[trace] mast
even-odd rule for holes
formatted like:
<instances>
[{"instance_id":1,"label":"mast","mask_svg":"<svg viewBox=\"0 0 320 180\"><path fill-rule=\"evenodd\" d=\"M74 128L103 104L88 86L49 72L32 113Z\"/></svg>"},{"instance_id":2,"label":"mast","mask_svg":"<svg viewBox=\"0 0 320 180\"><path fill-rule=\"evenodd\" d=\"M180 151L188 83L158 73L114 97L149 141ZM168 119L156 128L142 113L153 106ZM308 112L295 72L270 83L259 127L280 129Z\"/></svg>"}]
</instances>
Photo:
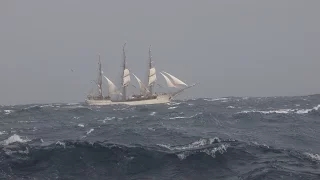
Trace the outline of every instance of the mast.
<instances>
[{"instance_id":1,"label":"mast","mask_svg":"<svg viewBox=\"0 0 320 180\"><path fill-rule=\"evenodd\" d=\"M124 72L126 68L126 59L125 50L126 42L123 46L123 68L122 75L123 73L122 78L123 92L123 97L122 95L124 102L126 99L126 85L124 85Z\"/></svg>"},{"instance_id":2,"label":"mast","mask_svg":"<svg viewBox=\"0 0 320 180\"><path fill-rule=\"evenodd\" d=\"M98 74L98 78L97 82L99 90L99 98L103 98L102 93L102 70L101 66L100 53L99 55L99 63L98 61L99 69L98 67L99 71Z\"/></svg>"},{"instance_id":3,"label":"mast","mask_svg":"<svg viewBox=\"0 0 320 180\"><path fill-rule=\"evenodd\" d=\"M151 48L151 44L149 47L149 68L148 75L149 73L148 78L149 80L150 76L149 72L152 67L152 61ZM152 93L153 87L153 82L149 87L149 91L152 96L153 91Z\"/></svg>"}]
</instances>

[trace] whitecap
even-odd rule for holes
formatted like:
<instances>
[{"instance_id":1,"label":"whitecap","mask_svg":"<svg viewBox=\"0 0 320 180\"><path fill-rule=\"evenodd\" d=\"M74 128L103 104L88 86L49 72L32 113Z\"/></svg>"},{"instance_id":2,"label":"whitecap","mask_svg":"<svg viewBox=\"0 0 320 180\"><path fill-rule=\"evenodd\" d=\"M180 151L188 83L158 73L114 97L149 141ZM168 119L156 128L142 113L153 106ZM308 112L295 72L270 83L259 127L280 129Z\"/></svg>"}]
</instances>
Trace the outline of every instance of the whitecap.
<instances>
[{"instance_id":1,"label":"whitecap","mask_svg":"<svg viewBox=\"0 0 320 180\"><path fill-rule=\"evenodd\" d=\"M78 124L79 127L84 127L84 124L80 124L82 123Z\"/></svg>"},{"instance_id":2,"label":"whitecap","mask_svg":"<svg viewBox=\"0 0 320 180\"><path fill-rule=\"evenodd\" d=\"M13 113L11 112L15 112L12 110L4 110L4 113L7 115Z\"/></svg>"},{"instance_id":3,"label":"whitecap","mask_svg":"<svg viewBox=\"0 0 320 180\"><path fill-rule=\"evenodd\" d=\"M44 105L39 106L42 108L45 107L54 107L53 104L46 104Z\"/></svg>"},{"instance_id":4,"label":"whitecap","mask_svg":"<svg viewBox=\"0 0 320 180\"><path fill-rule=\"evenodd\" d=\"M7 139L1 142L2 145L7 145L17 142L24 143L30 141L30 140L26 138L27 139L22 139L19 135L15 134L11 136Z\"/></svg>"},{"instance_id":5,"label":"whitecap","mask_svg":"<svg viewBox=\"0 0 320 180\"><path fill-rule=\"evenodd\" d=\"M316 111L320 109L320 104L310 109L305 109L297 110L297 112L295 113L300 114L305 114L309 113L314 110Z\"/></svg>"},{"instance_id":6,"label":"whitecap","mask_svg":"<svg viewBox=\"0 0 320 180\"><path fill-rule=\"evenodd\" d=\"M320 104L318 105L317 106L312 109L314 110L319 110L320 108Z\"/></svg>"},{"instance_id":7,"label":"whitecap","mask_svg":"<svg viewBox=\"0 0 320 180\"><path fill-rule=\"evenodd\" d=\"M226 102L230 99L228 98L217 98L215 99L203 99L206 101L217 101Z\"/></svg>"},{"instance_id":8,"label":"whitecap","mask_svg":"<svg viewBox=\"0 0 320 180\"><path fill-rule=\"evenodd\" d=\"M166 104L170 105L175 106L177 105L180 105L182 103L180 102L170 102Z\"/></svg>"},{"instance_id":9,"label":"whitecap","mask_svg":"<svg viewBox=\"0 0 320 180\"><path fill-rule=\"evenodd\" d=\"M259 144L259 143L255 141L251 143L255 144L254 145L262 147L265 147L269 149L270 147L268 145L264 144Z\"/></svg>"},{"instance_id":10,"label":"whitecap","mask_svg":"<svg viewBox=\"0 0 320 180\"><path fill-rule=\"evenodd\" d=\"M18 121L18 123L33 123L38 121Z\"/></svg>"},{"instance_id":11,"label":"whitecap","mask_svg":"<svg viewBox=\"0 0 320 180\"><path fill-rule=\"evenodd\" d=\"M188 157L187 153L181 153L177 154L177 155L180 160L182 160L186 159L187 155Z\"/></svg>"},{"instance_id":12,"label":"whitecap","mask_svg":"<svg viewBox=\"0 0 320 180\"><path fill-rule=\"evenodd\" d=\"M196 153L201 152L206 154L214 158L216 157L216 153L219 152L221 154L225 153L228 150L226 149L230 146L227 144L221 144L220 146L212 148L206 149L201 150L193 152L194 151L188 151L180 153L177 154L177 156L180 160L184 160L185 159L189 156Z\"/></svg>"},{"instance_id":13,"label":"whitecap","mask_svg":"<svg viewBox=\"0 0 320 180\"><path fill-rule=\"evenodd\" d=\"M305 154L304 152L304 154L313 160L320 161L320 155L316 154L314 154L306 152Z\"/></svg>"},{"instance_id":14,"label":"whitecap","mask_svg":"<svg viewBox=\"0 0 320 180\"><path fill-rule=\"evenodd\" d=\"M116 118L114 117L107 117L103 120L97 120L99 121L103 121L101 122L106 123L106 121L114 120Z\"/></svg>"},{"instance_id":15,"label":"whitecap","mask_svg":"<svg viewBox=\"0 0 320 180\"><path fill-rule=\"evenodd\" d=\"M176 117L172 117L168 119L174 120L172 119L179 119L190 118L192 117L188 117L178 116Z\"/></svg>"},{"instance_id":16,"label":"whitecap","mask_svg":"<svg viewBox=\"0 0 320 180\"><path fill-rule=\"evenodd\" d=\"M301 114L305 114L309 113L314 110L316 111L320 109L320 105L318 105L310 109L286 109L272 110L268 111L258 110L245 110L237 113L237 114L246 113L255 113L270 114L274 113L279 114L285 114L292 113Z\"/></svg>"},{"instance_id":17,"label":"whitecap","mask_svg":"<svg viewBox=\"0 0 320 180\"><path fill-rule=\"evenodd\" d=\"M5 131L0 131L0 135L6 134L5 133Z\"/></svg>"},{"instance_id":18,"label":"whitecap","mask_svg":"<svg viewBox=\"0 0 320 180\"><path fill-rule=\"evenodd\" d=\"M70 106L71 105L78 105L80 103L69 103L65 104Z\"/></svg>"},{"instance_id":19,"label":"whitecap","mask_svg":"<svg viewBox=\"0 0 320 180\"><path fill-rule=\"evenodd\" d=\"M154 116L156 113L157 112L152 112L151 111L150 116Z\"/></svg>"},{"instance_id":20,"label":"whitecap","mask_svg":"<svg viewBox=\"0 0 320 180\"><path fill-rule=\"evenodd\" d=\"M230 146L227 144L221 144L221 145L210 150L207 149L199 151L202 152L203 152L213 157L215 157L215 153L218 152L221 154L222 154L228 150L226 149Z\"/></svg>"},{"instance_id":21,"label":"whitecap","mask_svg":"<svg viewBox=\"0 0 320 180\"><path fill-rule=\"evenodd\" d=\"M198 115L202 114L202 112L198 113L194 115L188 117L180 116L168 118L172 120L177 119L188 119L196 117Z\"/></svg>"},{"instance_id":22,"label":"whitecap","mask_svg":"<svg viewBox=\"0 0 320 180\"><path fill-rule=\"evenodd\" d=\"M172 106L174 107L170 107L167 109L176 109L178 107L176 106Z\"/></svg>"},{"instance_id":23,"label":"whitecap","mask_svg":"<svg viewBox=\"0 0 320 180\"><path fill-rule=\"evenodd\" d=\"M188 150L201 147L206 145L210 145L214 143L220 142L220 139L216 137L215 138L205 139L201 139L190 144L183 146L173 146L161 144L159 144L157 145L165 148L166 148L170 150Z\"/></svg>"},{"instance_id":24,"label":"whitecap","mask_svg":"<svg viewBox=\"0 0 320 180\"><path fill-rule=\"evenodd\" d=\"M295 113L300 114L306 114L312 111L312 109L302 109L300 110L299 110Z\"/></svg>"},{"instance_id":25,"label":"whitecap","mask_svg":"<svg viewBox=\"0 0 320 180\"><path fill-rule=\"evenodd\" d=\"M64 142L57 141L56 144L57 145L63 146L65 149L66 146Z\"/></svg>"},{"instance_id":26,"label":"whitecap","mask_svg":"<svg viewBox=\"0 0 320 180\"><path fill-rule=\"evenodd\" d=\"M89 129L91 130L87 131L86 135L87 133L87 135L93 132L95 130L93 129Z\"/></svg>"},{"instance_id":27,"label":"whitecap","mask_svg":"<svg viewBox=\"0 0 320 180\"><path fill-rule=\"evenodd\" d=\"M116 118L114 117L107 117L103 120L109 120L107 121L113 120Z\"/></svg>"},{"instance_id":28,"label":"whitecap","mask_svg":"<svg viewBox=\"0 0 320 180\"><path fill-rule=\"evenodd\" d=\"M232 106L229 106L226 108L230 109L234 109L236 107Z\"/></svg>"},{"instance_id":29,"label":"whitecap","mask_svg":"<svg viewBox=\"0 0 320 180\"><path fill-rule=\"evenodd\" d=\"M246 113L255 113L270 114L274 113L279 114L287 114L291 112L293 112L296 110L292 109L281 109L277 110L264 111L254 110L247 110L239 112L238 114L244 113L248 114Z\"/></svg>"},{"instance_id":30,"label":"whitecap","mask_svg":"<svg viewBox=\"0 0 320 180\"><path fill-rule=\"evenodd\" d=\"M6 155L7 154L9 156L15 153L24 154L29 154L29 149L27 146L25 150L16 150L18 151L14 150L13 150L6 148L3 149Z\"/></svg>"}]
</instances>

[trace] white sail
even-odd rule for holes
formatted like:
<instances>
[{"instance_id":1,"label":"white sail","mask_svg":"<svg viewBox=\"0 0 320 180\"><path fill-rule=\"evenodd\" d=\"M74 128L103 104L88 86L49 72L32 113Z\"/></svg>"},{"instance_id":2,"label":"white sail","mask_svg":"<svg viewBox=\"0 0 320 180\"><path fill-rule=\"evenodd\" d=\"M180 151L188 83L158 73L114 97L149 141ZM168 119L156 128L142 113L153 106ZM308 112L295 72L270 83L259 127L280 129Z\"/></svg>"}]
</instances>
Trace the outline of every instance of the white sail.
<instances>
[{"instance_id":1,"label":"white sail","mask_svg":"<svg viewBox=\"0 0 320 180\"><path fill-rule=\"evenodd\" d=\"M140 90L144 92L146 91L149 92L149 91L139 78L134 74L133 73L131 74L135 77L139 84Z\"/></svg>"},{"instance_id":2,"label":"white sail","mask_svg":"<svg viewBox=\"0 0 320 180\"><path fill-rule=\"evenodd\" d=\"M127 86L129 84L130 80L130 73L128 69L126 69L124 70L123 79L123 86Z\"/></svg>"},{"instance_id":3,"label":"white sail","mask_svg":"<svg viewBox=\"0 0 320 180\"><path fill-rule=\"evenodd\" d=\"M174 84L177 85L183 85L188 86L188 85L179 79L168 73L163 71L163 72L169 76L173 81Z\"/></svg>"},{"instance_id":4,"label":"white sail","mask_svg":"<svg viewBox=\"0 0 320 180\"><path fill-rule=\"evenodd\" d=\"M110 79L105 76L104 75L104 79L105 77L108 82L109 92L109 94L115 94L117 90L116 84L115 86L114 84Z\"/></svg>"},{"instance_id":5,"label":"white sail","mask_svg":"<svg viewBox=\"0 0 320 180\"><path fill-rule=\"evenodd\" d=\"M156 69L155 68L151 68L149 72L149 77L148 86L153 85L151 84L155 82L157 78L156 77Z\"/></svg>"},{"instance_id":6,"label":"white sail","mask_svg":"<svg viewBox=\"0 0 320 180\"><path fill-rule=\"evenodd\" d=\"M168 87L176 87L169 78L162 73L160 71L160 73L164 78L166 81Z\"/></svg>"}]
</instances>

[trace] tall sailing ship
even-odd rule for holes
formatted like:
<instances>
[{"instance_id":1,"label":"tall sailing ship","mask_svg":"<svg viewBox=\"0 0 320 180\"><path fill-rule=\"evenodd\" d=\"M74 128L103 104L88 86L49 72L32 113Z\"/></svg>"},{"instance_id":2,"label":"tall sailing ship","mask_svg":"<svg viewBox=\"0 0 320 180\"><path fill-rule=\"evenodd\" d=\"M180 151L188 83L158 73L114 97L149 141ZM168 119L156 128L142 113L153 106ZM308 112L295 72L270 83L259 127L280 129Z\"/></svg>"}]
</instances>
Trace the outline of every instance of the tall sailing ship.
<instances>
[{"instance_id":1,"label":"tall sailing ship","mask_svg":"<svg viewBox=\"0 0 320 180\"><path fill-rule=\"evenodd\" d=\"M126 43L123 46L123 71L121 79L121 88L117 88L115 84L108 77L104 76L101 66L100 54L99 56L98 69L98 77L96 82L98 89L98 94L96 95L91 94L87 96L86 103L90 105L114 105L118 104L135 105L160 104L167 103L171 101L174 97L182 92L187 89L196 85L194 84L188 85L176 77L164 71L160 72L160 73L164 78L168 87L179 89L172 93L158 93L154 92L154 87L156 83L157 79L156 70L153 65L151 53L151 47L149 47L149 61L148 80L146 84L145 84L134 74L130 72L127 66L126 60L125 47ZM131 75L133 75L139 84L140 94L135 94L129 97L127 95L128 86L130 85L131 81ZM102 85L102 81L103 77L106 79L108 87L108 95L103 97Z\"/></svg>"}]
</instances>

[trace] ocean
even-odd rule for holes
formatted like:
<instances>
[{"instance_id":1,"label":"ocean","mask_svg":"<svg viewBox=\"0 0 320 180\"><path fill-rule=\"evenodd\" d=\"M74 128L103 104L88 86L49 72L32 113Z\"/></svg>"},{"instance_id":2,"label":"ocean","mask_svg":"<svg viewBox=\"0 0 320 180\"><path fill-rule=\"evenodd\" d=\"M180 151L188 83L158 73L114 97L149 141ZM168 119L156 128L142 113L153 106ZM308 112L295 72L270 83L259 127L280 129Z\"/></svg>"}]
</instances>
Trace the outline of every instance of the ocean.
<instances>
[{"instance_id":1,"label":"ocean","mask_svg":"<svg viewBox=\"0 0 320 180\"><path fill-rule=\"evenodd\" d=\"M83 103L57 104L43 104L4 106L0 106L0 179L26 179L30 180L69 179L89 180L101 179L170 180L200 180L207 179L248 180L273 179L302 180L307 179L320 180L320 95L310 95L295 97L228 97L215 99L209 98L192 99L181 101L174 101L168 104L140 106L88 106Z\"/></svg>"}]
</instances>

